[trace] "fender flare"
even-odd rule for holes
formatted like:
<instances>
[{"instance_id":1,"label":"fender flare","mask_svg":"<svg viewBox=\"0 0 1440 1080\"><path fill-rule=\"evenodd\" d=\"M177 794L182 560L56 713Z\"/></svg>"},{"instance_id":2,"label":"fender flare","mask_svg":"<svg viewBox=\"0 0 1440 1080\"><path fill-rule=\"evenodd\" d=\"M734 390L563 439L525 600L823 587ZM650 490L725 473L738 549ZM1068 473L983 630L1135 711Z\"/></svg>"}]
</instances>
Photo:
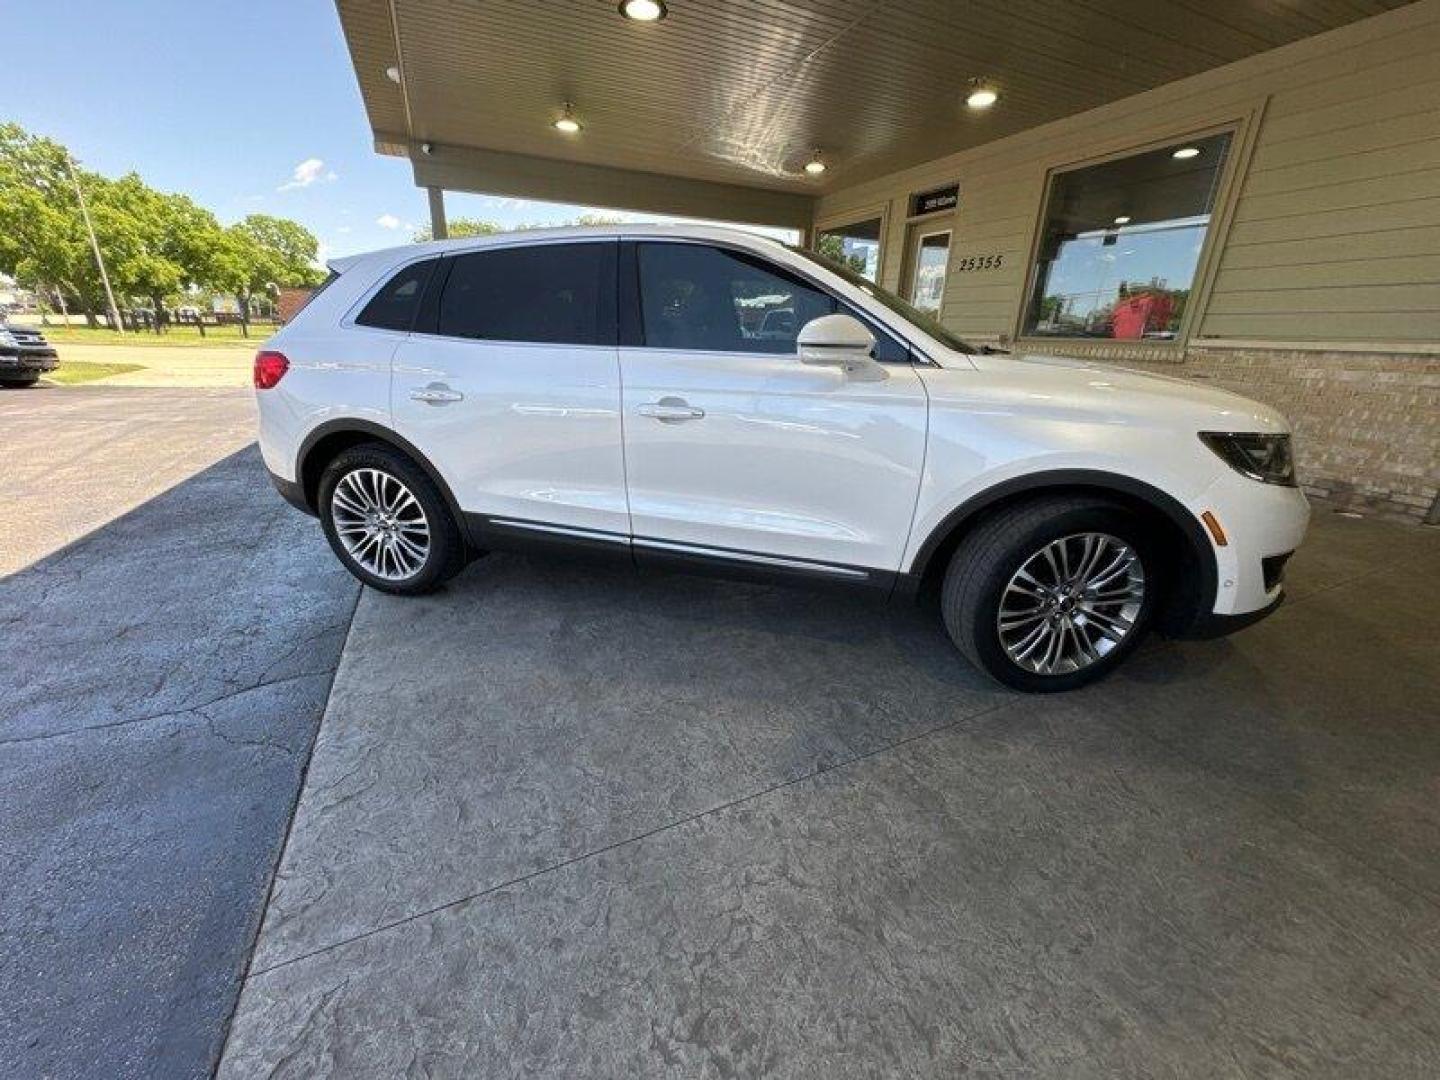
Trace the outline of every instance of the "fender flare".
<instances>
[{"instance_id":1,"label":"fender flare","mask_svg":"<svg viewBox=\"0 0 1440 1080\"><path fill-rule=\"evenodd\" d=\"M304 438L296 455L295 472L296 480L304 489L304 497L312 513L318 509L313 505L315 493L306 483L305 467L310 454L322 441L334 435L343 434L361 435L389 445L406 455L424 472L440 492L456 523L468 538L466 518L448 484L424 454L414 445L391 429L369 420L348 417L330 420L318 425Z\"/></svg>"},{"instance_id":2,"label":"fender flare","mask_svg":"<svg viewBox=\"0 0 1440 1080\"><path fill-rule=\"evenodd\" d=\"M1168 631L1178 634L1197 619L1210 614L1218 594L1218 570L1214 550L1200 520L1173 496L1148 483L1121 474L1089 469L1061 469L1041 471L1005 480L979 492L950 511L929 533L919 546L906 577L916 589L932 567L935 556L954 535L990 507L1033 493L1082 489L1102 494L1108 492L1142 503L1163 516L1186 541L1186 580L1172 599Z\"/></svg>"}]
</instances>

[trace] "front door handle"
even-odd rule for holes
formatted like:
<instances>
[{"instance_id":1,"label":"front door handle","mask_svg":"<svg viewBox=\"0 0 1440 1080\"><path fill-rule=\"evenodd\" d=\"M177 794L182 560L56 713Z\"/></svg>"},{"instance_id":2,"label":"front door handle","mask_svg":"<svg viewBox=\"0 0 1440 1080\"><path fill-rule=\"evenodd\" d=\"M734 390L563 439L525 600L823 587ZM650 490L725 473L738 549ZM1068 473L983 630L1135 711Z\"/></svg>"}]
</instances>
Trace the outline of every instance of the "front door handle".
<instances>
[{"instance_id":1,"label":"front door handle","mask_svg":"<svg viewBox=\"0 0 1440 1080\"><path fill-rule=\"evenodd\" d=\"M464 394L454 390L442 383L432 382L426 386L412 388L409 395L412 400L434 405L442 405L463 400Z\"/></svg>"},{"instance_id":2,"label":"front door handle","mask_svg":"<svg viewBox=\"0 0 1440 1080\"><path fill-rule=\"evenodd\" d=\"M678 422L703 418L706 412L701 408L691 406L682 398L667 396L655 402L640 405L638 411L640 415L666 422Z\"/></svg>"}]
</instances>

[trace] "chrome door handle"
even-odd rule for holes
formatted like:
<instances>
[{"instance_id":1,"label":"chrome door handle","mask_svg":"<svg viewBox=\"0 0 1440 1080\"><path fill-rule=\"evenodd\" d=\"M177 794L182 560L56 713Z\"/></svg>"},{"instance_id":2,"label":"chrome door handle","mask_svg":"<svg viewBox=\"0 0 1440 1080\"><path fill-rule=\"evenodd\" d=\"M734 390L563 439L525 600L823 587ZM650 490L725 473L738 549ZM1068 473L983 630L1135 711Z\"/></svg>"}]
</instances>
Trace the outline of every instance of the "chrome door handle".
<instances>
[{"instance_id":1,"label":"chrome door handle","mask_svg":"<svg viewBox=\"0 0 1440 1080\"><path fill-rule=\"evenodd\" d=\"M666 422L677 422L703 418L706 412L701 408L691 406L681 398L667 396L655 402L640 405L638 411L640 415Z\"/></svg>"},{"instance_id":2,"label":"chrome door handle","mask_svg":"<svg viewBox=\"0 0 1440 1080\"><path fill-rule=\"evenodd\" d=\"M441 405L463 400L463 393L456 391L441 383L432 383L426 386L412 388L408 396L413 400L435 405Z\"/></svg>"}]
</instances>

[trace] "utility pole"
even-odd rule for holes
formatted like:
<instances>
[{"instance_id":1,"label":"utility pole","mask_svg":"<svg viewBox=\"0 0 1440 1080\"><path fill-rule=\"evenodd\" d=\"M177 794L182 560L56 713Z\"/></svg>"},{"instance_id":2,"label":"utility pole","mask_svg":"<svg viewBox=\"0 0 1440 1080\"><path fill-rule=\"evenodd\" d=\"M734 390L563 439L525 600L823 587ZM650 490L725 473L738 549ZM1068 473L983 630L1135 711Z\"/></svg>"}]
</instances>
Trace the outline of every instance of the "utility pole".
<instances>
[{"instance_id":1,"label":"utility pole","mask_svg":"<svg viewBox=\"0 0 1440 1080\"><path fill-rule=\"evenodd\" d=\"M73 160L67 152L66 161L77 196L83 219L105 292L110 316L113 326L118 332L123 333L124 329L114 297L99 245L93 227Z\"/></svg>"}]
</instances>

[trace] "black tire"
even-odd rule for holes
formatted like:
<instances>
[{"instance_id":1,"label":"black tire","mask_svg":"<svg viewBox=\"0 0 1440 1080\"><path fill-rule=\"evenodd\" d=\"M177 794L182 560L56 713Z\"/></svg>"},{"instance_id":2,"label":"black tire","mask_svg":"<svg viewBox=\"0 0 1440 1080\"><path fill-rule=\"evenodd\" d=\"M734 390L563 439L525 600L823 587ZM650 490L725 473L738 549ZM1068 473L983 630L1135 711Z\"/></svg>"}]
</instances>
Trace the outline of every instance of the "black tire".
<instances>
[{"instance_id":1,"label":"black tire","mask_svg":"<svg viewBox=\"0 0 1440 1080\"><path fill-rule=\"evenodd\" d=\"M39 375L24 378L0 380L0 388L9 389L21 389L34 387L37 383L39 379Z\"/></svg>"},{"instance_id":2,"label":"black tire","mask_svg":"<svg viewBox=\"0 0 1440 1080\"><path fill-rule=\"evenodd\" d=\"M1164 581L1157 545L1145 522L1124 507L1101 499L1079 496L1055 496L1036 499L999 510L975 527L960 543L947 569L940 600L945 626L954 643L969 660L1002 684L1027 692L1056 692L1078 688L1108 675L1137 646L1151 622ZM1021 665L1007 651L999 627L1000 608L1007 585L1028 560L1054 541L1092 532L1122 540L1139 557L1144 593L1129 629L1118 642L1102 643L1109 651L1076 670L1042 673Z\"/></svg>"},{"instance_id":3,"label":"black tire","mask_svg":"<svg viewBox=\"0 0 1440 1080\"><path fill-rule=\"evenodd\" d=\"M468 555L465 539L439 490L426 473L408 457L388 445L376 442L358 445L343 451L328 464L321 475L317 497L317 510L328 541L339 559L355 577L372 588L397 595L419 595L433 591L465 567ZM337 487L347 475L370 469L392 478L407 489L419 506L429 531L428 548L420 565L414 572L398 578L382 576L361 563L341 539L337 526L334 502Z\"/></svg>"}]
</instances>

